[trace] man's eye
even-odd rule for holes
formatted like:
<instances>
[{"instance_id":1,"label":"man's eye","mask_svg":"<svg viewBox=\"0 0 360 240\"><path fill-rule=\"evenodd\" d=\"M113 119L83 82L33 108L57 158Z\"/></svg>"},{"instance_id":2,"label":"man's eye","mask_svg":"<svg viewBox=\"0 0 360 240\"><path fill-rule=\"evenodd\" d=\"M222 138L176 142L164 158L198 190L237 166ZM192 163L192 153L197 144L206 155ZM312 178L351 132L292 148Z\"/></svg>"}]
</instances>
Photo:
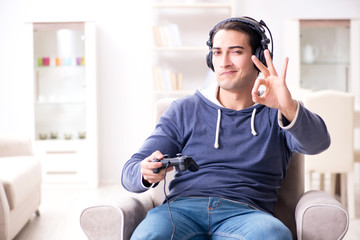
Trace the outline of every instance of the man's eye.
<instances>
[{"instance_id":1,"label":"man's eye","mask_svg":"<svg viewBox=\"0 0 360 240\"><path fill-rule=\"evenodd\" d=\"M213 55L219 55L220 53L220 51L213 51Z\"/></svg>"},{"instance_id":2,"label":"man's eye","mask_svg":"<svg viewBox=\"0 0 360 240\"><path fill-rule=\"evenodd\" d=\"M231 53L235 54L239 54L238 55L242 54L242 51L236 50Z\"/></svg>"}]
</instances>

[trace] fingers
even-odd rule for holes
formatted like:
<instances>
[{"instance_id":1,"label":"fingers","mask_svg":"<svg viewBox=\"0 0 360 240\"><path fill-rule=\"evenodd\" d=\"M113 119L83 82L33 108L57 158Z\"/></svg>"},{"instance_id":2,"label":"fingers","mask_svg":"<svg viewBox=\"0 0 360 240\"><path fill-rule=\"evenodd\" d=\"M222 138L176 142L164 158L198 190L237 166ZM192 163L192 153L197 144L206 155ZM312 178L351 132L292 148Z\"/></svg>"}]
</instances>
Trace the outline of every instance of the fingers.
<instances>
[{"instance_id":1,"label":"fingers","mask_svg":"<svg viewBox=\"0 0 360 240\"><path fill-rule=\"evenodd\" d=\"M282 80L283 78L284 83L286 79L287 68L289 59L290 58L286 57L283 64L281 74L280 76Z\"/></svg>"},{"instance_id":2,"label":"fingers","mask_svg":"<svg viewBox=\"0 0 360 240\"><path fill-rule=\"evenodd\" d=\"M158 173L154 173L153 170L159 168L163 165L159 162L152 162L151 160L155 159L159 159L160 160L164 157L162 153L159 151L155 151L155 152L150 155L150 156L146 158L140 163L141 167L141 173L144 179L150 183L155 183L160 181L164 179L164 177L165 169L160 169L162 170ZM174 167L169 167L167 171L171 171Z\"/></svg>"},{"instance_id":3,"label":"fingers","mask_svg":"<svg viewBox=\"0 0 360 240\"><path fill-rule=\"evenodd\" d=\"M267 48L264 52L266 63L268 67L267 67L263 64L260 61L257 57L253 55L252 58L251 58L254 63L262 73L264 76L266 78L270 76L275 76L277 77L278 75L275 68L272 60L270 52ZM283 63L282 69L279 77L280 77L283 82L285 82L286 79L287 69L289 59L290 58L286 57Z\"/></svg>"},{"instance_id":4,"label":"fingers","mask_svg":"<svg viewBox=\"0 0 360 240\"><path fill-rule=\"evenodd\" d=\"M152 173L152 169L161 167L161 163L157 162L150 162L154 159L159 159L160 161L163 157L163 156L160 151L156 151L146 158L141 162L141 172L144 176L144 174L149 174L151 170Z\"/></svg>"},{"instance_id":5,"label":"fingers","mask_svg":"<svg viewBox=\"0 0 360 240\"><path fill-rule=\"evenodd\" d=\"M268 66L268 69L270 73L270 75L277 76L277 73L273 64L273 63L270 52L267 48L264 52L264 54L267 66Z\"/></svg>"},{"instance_id":6,"label":"fingers","mask_svg":"<svg viewBox=\"0 0 360 240\"><path fill-rule=\"evenodd\" d=\"M163 154L159 151L158 150L154 152L146 159L149 159L150 162L152 160L155 159L161 160L163 158Z\"/></svg>"},{"instance_id":7,"label":"fingers","mask_svg":"<svg viewBox=\"0 0 360 240\"><path fill-rule=\"evenodd\" d=\"M260 61L254 54L251 58L253 62L255 65L265 77L268 76L269 76L269 72L268 70Z\"/></svg>"},{"instance_id":8,"label":"fingers","mask_svg":"<svg viewBox=\"0 0 360 240\"><path fill-rule=\"evenodd\" d=\"M256 66L265 77L267 77L270 75L277 76L277 73L273 64L273 61L272 61L270 52L267 48L264 52L265 59L267 66L267 68L254 54L251 58L252 60Z\"/></svg>"},{"instance_id":9,"label":"fingers","mask_svg":"<svg viewBox=\"0 0 360 240\"><path fill-rule=\"evenodd\" d=\"M252 98L253 102L261 104L263 104L264 100L264 97L259 95L259 89L261 85L266 85L266 80L264 79L257 79L254 84L254 86L252 90ZM264 96L266 94L265 92Z\"/></svg>"},{"instance_id":10,"label":"fingers","mask_svg":"<svg viewBox=\"0 0 360 240\"><path fill-rule=\"evenodd\" d=\"M291 99L285 96L292 96L289 94L283 94L289 92L286 85L286 80L287 68L289 59L286 57L283 63L282 69L279 76L278 75L272 61L271 56L269 50L265 50L264 54L267 66L266 68L255 56L252 56L252 59L255 65L257 66L264 76L264 78L258 79L255 82L252 91L252 98L253 102L265 105L272 108L279 108L287 102L290 102ZM266 90L262 96L259 96L258 93L260 86L264 86Z\"/></svg>"}]
</instances>

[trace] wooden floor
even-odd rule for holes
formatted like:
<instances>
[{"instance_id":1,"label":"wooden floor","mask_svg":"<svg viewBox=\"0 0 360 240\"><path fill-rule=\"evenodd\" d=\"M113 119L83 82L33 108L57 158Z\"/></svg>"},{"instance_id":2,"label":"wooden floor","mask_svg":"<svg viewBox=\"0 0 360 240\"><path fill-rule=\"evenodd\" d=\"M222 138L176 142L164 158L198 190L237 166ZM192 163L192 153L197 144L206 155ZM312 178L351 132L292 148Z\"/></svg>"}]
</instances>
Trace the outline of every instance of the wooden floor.
<instances>
[{"instance_id":1,"label":"wooden floor","mask_svg":"<svg viewBox=\"0 0 360 240\"><path fill-rule=\"evenodd\" d=\"M112 199L119 199L124 196L124 190L122 190L120 186L105 186L97 189L86 189L51 187L43 187L42 198L42 203L40 209L40 217L34 217L24 228L14 240L86 240L87 238L80 228L79 217L82 209L97 202ZM357 218L351 221L349 229L347 234L344 240L360 240L360 183L356 187L356 195L357 199L356 206L356 212Z\"/></svg>"}]
</instances>

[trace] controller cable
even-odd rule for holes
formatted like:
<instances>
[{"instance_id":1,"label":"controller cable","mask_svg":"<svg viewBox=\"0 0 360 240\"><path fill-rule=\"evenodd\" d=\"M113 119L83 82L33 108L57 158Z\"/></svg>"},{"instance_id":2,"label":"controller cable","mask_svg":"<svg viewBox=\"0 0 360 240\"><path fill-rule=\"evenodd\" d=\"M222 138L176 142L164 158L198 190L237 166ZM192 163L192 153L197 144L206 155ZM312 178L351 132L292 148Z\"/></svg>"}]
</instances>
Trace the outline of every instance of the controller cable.
<instances>
[{"instance_id":1,"label":"controller cable","mask_svg":"<svg viewBox=\"0 0 360 240\"><path fill-rule=\"evenodd\" d=\"M165 168L164 179L164 184L163 189L167 204L169 213L170 215L171 222L173 227L173 231L172 233L171 240L173 240L176 229L175 222L174 224L173 218L170 207L170 205L167 193L166 192L166 180L167 170L170 165L170 162L168 162Z\"/></svg>"}]
</instances>

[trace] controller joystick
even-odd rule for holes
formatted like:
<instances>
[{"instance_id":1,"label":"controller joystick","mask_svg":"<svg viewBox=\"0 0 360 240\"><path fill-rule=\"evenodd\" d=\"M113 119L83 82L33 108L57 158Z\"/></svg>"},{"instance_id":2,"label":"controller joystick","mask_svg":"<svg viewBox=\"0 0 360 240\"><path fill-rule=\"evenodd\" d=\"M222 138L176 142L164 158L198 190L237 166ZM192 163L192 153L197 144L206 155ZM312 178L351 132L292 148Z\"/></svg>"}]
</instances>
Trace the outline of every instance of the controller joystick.
<instances>
[{"instance_id":1,"label":"controller joystick","mask_svg":"<svg viewBox=\"0 0 360 240\"><path fill-rule=\"evenodd\" d=\"M184 156L180 153L178 153L175 158L169 158L168 155L164 155L164 158L160 160L158 159L154 159L150 161L153 162L162 162L162 167L153 169L153 173L159 173L161 169L163 169L167 167L165 166L171 167L169 166L174 166L176 171L181 172L188 170L192 172L198 171L199 167L196 163L192 158L188 156Z\"/></svg>"}]
</instances>

